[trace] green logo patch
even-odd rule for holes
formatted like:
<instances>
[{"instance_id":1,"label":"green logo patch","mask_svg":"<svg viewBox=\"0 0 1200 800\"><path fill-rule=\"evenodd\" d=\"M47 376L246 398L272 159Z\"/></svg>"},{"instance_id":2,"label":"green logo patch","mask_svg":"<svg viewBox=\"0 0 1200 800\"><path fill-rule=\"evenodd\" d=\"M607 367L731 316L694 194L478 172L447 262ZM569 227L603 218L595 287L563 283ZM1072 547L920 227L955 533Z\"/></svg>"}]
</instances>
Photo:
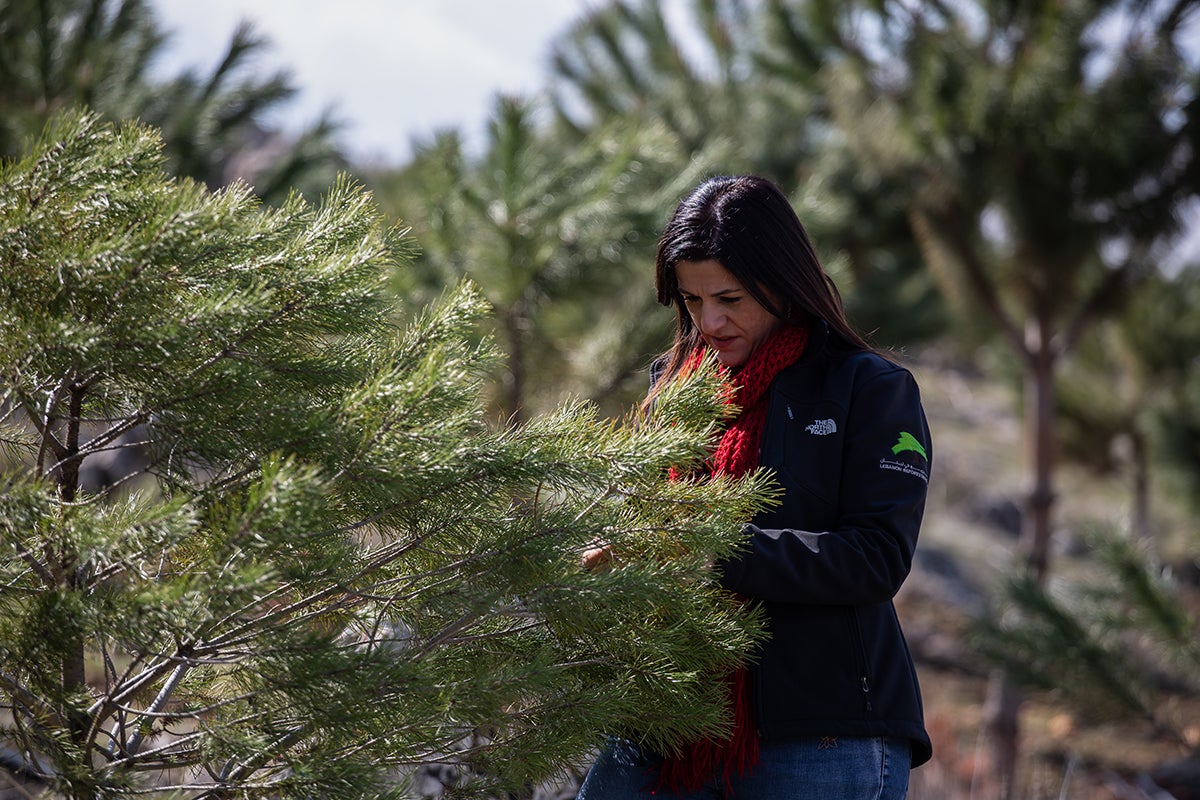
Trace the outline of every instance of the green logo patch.
<instances>
[{"instance_id":1,"label":"green logo patch","mask_svg":"<svg viewBox=\"0 0 1200 800\"><path fill-rule=\"evenodd\" d=\"M917 453L923 458L928 459L926 451L923 445L911 434L907 432L901 432L897 442L891 449L893 455L898 455L903 452L910 451Z\"/></svg>"}]
</instances>

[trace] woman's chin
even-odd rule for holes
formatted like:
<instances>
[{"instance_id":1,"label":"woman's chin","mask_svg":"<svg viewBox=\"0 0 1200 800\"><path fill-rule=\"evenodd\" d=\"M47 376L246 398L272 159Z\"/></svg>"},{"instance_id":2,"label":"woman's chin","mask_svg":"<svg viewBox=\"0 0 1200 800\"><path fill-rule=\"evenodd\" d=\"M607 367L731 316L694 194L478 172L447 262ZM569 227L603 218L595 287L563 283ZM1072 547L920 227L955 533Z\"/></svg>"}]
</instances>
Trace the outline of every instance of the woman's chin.
<instances>
[{"instance_id":1,"label":"woman's chin","mask_svg":"<svg viewBox=\"0 0 1200 800\"><path fill-rule=\"evenodd\" d=\"M730 352L726 353L718 352L717 359L720 364L728 369L734 370L742 366L747 359L739 353Z\"/></svg>"}]
</instances>

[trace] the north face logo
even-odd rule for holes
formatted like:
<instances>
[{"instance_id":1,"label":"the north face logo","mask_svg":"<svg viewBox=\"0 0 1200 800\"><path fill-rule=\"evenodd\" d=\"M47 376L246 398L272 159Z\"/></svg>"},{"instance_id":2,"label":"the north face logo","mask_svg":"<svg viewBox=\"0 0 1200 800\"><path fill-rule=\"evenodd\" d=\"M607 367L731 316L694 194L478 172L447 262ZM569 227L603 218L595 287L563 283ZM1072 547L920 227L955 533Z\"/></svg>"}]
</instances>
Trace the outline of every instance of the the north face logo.
<instances>
[{"instance_id":1,"label":"the north face logo","mask_svg":"<svg viewBox=\"0 0 1200 800\"><path fill-rule=\"evenodd\" d=\"M806 432L816 435L822 436L832 434L837 431L836 423L831 419L825 419L823 420L815 420L810 424L805 427Z\"/></svg>"}]
</instances>

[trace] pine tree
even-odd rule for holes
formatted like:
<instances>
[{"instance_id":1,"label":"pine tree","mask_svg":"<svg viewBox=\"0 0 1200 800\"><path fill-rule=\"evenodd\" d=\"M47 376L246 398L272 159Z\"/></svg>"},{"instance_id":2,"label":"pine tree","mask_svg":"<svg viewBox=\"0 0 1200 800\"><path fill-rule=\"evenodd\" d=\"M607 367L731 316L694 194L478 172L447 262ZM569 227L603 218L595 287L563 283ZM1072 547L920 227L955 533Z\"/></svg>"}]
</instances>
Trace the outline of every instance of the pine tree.
<instances>
[{"instance_id":1,"label":"pine tree","mask_svg":"<svg viewBox=\"0 0 1200 800\"><path fill-rule=\"evenodd\" d=\"M1156 515L1153 507L1163 500L1179 498L1185 504L1197 496L1190 485L1173 485L1200 467L1200 459L1171 457L1185 437L1178 433L1197 414L1185 390L1196 366L1196 355L1200 350L1200 319L1192 312L1200 298L1200 268L1182 268L1177 275L1151 275L1117 316L1100 322L1095 336L1081 344L1074 356L1064 364L1056 405L1063 454L1099 473L1115 475L1129 488L1129 529L1136 540L1149 542L1152 552L1169 564L1183 557L1165 513ZM1189 517L1182 527L1185 533L1192 524ZM1173 468L1184 468L1181 475L1173 475Z\"/></svg>"},{"instance_id":2,"label":"pine tree","mask_svg":"<svg viewBox=\"0 0 1200 800\"><path fill-rule=\"evenodd\" d=\"M674 15L654 0L616 0L585 15L554 44L552 92L560 121L580 131L591 130L603 124L632 126L645 119L666 127L678 141L681 162L712 154L710 172L752 172L774 179L789 195L837 279L849 316L881 347L931 338L946 329L947 318L940 298L920 258L908 228L907 207L912 195L912 178L892 174L848 147L837 129L840 117L833 79L842 58L839 19L847 3L722 0L691 0L678 4ZM861 125L871 136L877 128Z\"/></svg>"},{"instance_id":3,"label":"pine tree","mask_svg":"<svg viewBox=\"0 0 1200 800\"><path fill-rule=\"evenodd\" d=\"M1143 541L1137 541L1130 532L1101 526L1088 532L1087 541L1095 557L1094 567L1087 574L1042 585L1027 574L1011 574L1004 586L1005 613L979 620L971 634L978 649L997 663L1002 663L1022 687L1052 693L1088 722L1144 723L1157 736L1196 762L1200 758L1188 706L1200 698L1200 648L1197 637L1200 623L1194 612L1196 589L1174 579Z\"/></svg>"},{"instance_id":4,"label":"pine tree","mask_svg":"<svg viewBox=\"0 0 1200 800\"><path fill-rule=\"evenodd\" d=\"M839 134L862 162L887 175L887 185L907 184L910 231L947 298L959 313L987 320L1021 369L1029 474L1017 566L1044 582L1051 574L1057 493L1058 444L1056 394L1064 362L1100 322L1115 315L1157 269L1178 240L1186 207L1196 198L1198 122L1195 87L1200 73L1188 47L1188 23L1198 3L1058 2L1017 3L980 0L964 3L830 3L820 0L842 35L831 105ZM985 715L992 782L1001 798L1019 797L1019 696L999 672L990 688Z\"/></svg>"},{"instance_id":5,"label":"pine tree","mask_svg":"<svg viewBox=\"0 0 1200 800\"><path fill-rule=\"evenodd\" d=\"M458 132L448 132L417 148L413 161L401 171L375 177L381 201L412 226L421 244L411 295L433 292L469 276L494 308L496 339L504 354L494 406L515 419L550 408L565 394L595 399L608 414L645 395L645 367L652 355L668 347L672 317L658 306L651 284L654 240L667 212L716 160L704 157L678 158L676 139L659 125L627 121L566 138L538 118L546 110L537 100L498 96L480 155L469 156Z\"/></svg>"},{"instance_id":6,"label":"pine tree","mask_svg":"<svg viewBox=\"0 0 1200 800\"><path fill-rule=\"evenodd\" d=\"M489 311L479 292L465 282L401 325L385 288L412 253L404 231L386 224L369 194L343 179L314 207L296 195L277 209L262 207L243 185L213 193L193 181L167 177L158 132L140 125L107 126L91 115L57 117L26 157L0 166L0 443L0 698L5 767L66 797L377 797L403 794L399 776L414 765L445 761L461 769L464 791L501 791L538 781L577 764L607 734L629 735L664 748L726 727L718 675L739 660L761 631L758 617L715 587L704 565L738 546L740 522L770 498L766 476L737 481L666 480L668 466L697 464L720 423L721 395L711 369L666 393L649 420L599 421L594 407L576 402L517 427L488 421L480 390L497 352L476 330ZM599 538L613 543L618 558L607 570L582 570L579 554ZM133 453L128 472L99 483L87 479L89 464Z\"/></svg>"},{"instance_id":7,"label":"pine tree","mask_svg":"<svg viewBox=\"0 0 1200 800\"><path fill-rule=\"evenodd\" d=\"M6 0L0 4L0 157L15 157L52 115L68 108L89 109L112 120L139 119L160 127L171 172L204 181L215 189L237 177L254 183L257 196L272 204L282 202L294 188L317 196L332 180L345 160L336 146L337 123L327 116L292 138L271 126L266 117L293 99L297 90L287 71L263 76L253 65L269 44L247 24L236 29L211 72L186 71L165 81L154 77L153 61L170 47L170 38L157 21L152 4L144 0Z\"/></svg>"}]
</instances>

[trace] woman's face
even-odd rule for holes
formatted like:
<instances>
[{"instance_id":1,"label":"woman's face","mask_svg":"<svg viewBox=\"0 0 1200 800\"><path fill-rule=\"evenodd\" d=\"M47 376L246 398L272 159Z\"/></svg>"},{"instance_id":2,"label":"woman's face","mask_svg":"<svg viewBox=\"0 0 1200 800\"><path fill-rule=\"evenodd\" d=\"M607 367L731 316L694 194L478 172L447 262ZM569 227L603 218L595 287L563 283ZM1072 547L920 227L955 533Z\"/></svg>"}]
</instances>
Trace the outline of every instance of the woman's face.
<instances>
[{"instance_id":1,"label":"woman's face","mask_svg":"<svg viewBox=\"0 0 1200 800\"><path fill-rule=\"evenodd\" d=\"M679 261L675 267L678 286L684 305L707 345L715 352L720 363L730 368L739 368L747 362L752 354L775 330L782 322L757 301L728 270L715 260L695 261Z\"/></svg>"}]
</instances>

